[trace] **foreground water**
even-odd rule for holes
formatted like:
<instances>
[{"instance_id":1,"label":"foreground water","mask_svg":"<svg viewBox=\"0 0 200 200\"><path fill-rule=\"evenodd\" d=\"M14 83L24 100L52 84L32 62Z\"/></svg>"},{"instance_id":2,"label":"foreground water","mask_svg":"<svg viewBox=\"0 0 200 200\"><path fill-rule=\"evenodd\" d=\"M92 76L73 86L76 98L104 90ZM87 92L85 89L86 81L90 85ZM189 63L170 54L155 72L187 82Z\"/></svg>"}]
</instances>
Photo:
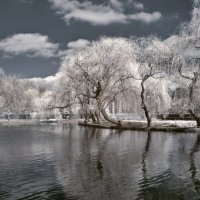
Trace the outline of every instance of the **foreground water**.
<instances>
[{"instance_id":1,"label":"foreground water","mask_svg":"<svg viewBox=\"0 0 200 200\"><path fill-rule=\"evenodd\" d=\"M197 133L161 133L157 132L153 133L130 131L104 130L80 127L69 125L18 125L13 126L0 126L0 200L19 200L42 199L63 200L81 199L88 200L103 200L110 199L117 200L142 199L151 200L164 199L175 200L177 199L184 200L200 199L200 138Z\"/></svg>"}]
</instances>

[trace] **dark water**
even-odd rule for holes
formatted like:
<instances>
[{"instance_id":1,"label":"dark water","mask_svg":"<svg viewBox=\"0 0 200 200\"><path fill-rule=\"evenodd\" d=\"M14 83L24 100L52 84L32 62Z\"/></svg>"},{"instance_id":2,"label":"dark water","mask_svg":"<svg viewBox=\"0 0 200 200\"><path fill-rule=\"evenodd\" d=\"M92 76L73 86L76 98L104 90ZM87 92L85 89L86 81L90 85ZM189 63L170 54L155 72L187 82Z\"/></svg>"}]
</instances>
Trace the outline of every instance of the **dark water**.
<instances>
[{"instance_id":1,"label":"dark water","mask_svg":"<svg viewBox=\"0 0 200 200\"><path fill-rule=\"evenodd\" d=\"M200 136L196 133L181 134L163 133L158 132L149 134L145 132L103 130L66 125L65 126L49 125L31 125L21 126L0 126L0 200L17 200L21 199L26 200L38 200L42 199L63 200L81 199L88 200L104 200L108 199L119 200L130 200L134 199L155 200L159 199L164 200L195 200L200 199Z\"/></svg>"}]
</instances>

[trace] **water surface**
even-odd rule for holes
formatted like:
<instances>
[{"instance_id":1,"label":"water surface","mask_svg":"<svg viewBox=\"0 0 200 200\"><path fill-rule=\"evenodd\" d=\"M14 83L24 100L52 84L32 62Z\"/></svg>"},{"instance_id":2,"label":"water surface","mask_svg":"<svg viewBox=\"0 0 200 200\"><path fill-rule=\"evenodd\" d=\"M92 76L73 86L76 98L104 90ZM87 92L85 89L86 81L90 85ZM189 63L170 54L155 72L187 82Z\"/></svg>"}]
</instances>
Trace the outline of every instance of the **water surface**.
<instances>
[{"instance_id":1,"label":"water surface","mask_svg":"<svg viewBox=\"0 0 200 200\"><path fill-rule=\"evenodd\" d=\"M196 133L170 133L152 132L154 133L131 131L105 130L79 127L75 125L47 125L22 125L0 126L0 199L3 200L38 200L42 199L63 200L81 199L88 200L105 200L109 199L118 200L143 200L168 200L195 200L200 199L200 136Z\"/></svg>"}]
</instances>

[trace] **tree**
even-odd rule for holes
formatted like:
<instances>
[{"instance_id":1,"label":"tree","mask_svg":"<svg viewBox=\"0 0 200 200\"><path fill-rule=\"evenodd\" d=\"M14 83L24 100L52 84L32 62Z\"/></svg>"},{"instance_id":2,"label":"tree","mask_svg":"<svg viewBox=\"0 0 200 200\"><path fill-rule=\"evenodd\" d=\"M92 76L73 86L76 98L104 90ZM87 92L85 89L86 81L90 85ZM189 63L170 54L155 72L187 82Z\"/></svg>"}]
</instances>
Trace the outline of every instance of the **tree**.
<instances>
[{"instance_id":1,"label":"tree","mask_svg":"<svg viewBox=\"0 0 200 200\"><path fill-rule=\"evenodd\" d=\"M0 91L0 112L4 109L5 105L4 92L5 79L6 77L4 72L0 67L0 86L1 84Z\"/></svg>"},{"instance_id":2,"label":"tree","mask_svg":"<svg viewBox=\"0 0 200 200\"><path fill-rule=\"evenodd\" d=\"M33 108L33 98L32 94L30 90L33 86L34 85L31 85L29 81L26 81L16 76L6 76L2 69L0 69L0 82L1 86L0 91L0 111L6 113L7 113L8 119L9 121L10 117L10 114L13 113L18 115L21 114L25 113L26 111L30 112Z\"/></svg>"},{"instance_id":3,"label":"tree","mask_svg":"<svg viewBox=\"0 0 200 200\"><path fill-rule=\"evenodd\" d=\"M184 79L187 85L187 91L186 95L182 97L187 99L186 103L187 105L187 110L197 122L197 126L200 127L200 101L198 97L199 96L200 82L200 45L200 1L196 0L194 3L194 8L192 14L192 18L190 22L183 25L179 35L174 37L170 39L174 41L172 43L172 47L176 54L176 60L175 64L177 65L180 77Z\"/></svg>"},{"instance_id":4,"label":"tree","mask_svg":"<svg viewBox=\"0 0 200 200\"><path fill-rule=\"evenodd\" d=\"M34 103L34 98L36 97L37 91L36 93L37 88L36 87L31 81L22 79L21 82L23 89L23 91L21 95L22 95L22 99L20 103L21 110L21 114L24 114L26 118L27 119L28 119L28 115L30 115L30 113L34 112L34 111L36 107L36 105Z\"/></svg>"},{"instance_id":5,"label":"tree","mask_svg":"<svg viewBox=\"0 0 200 200\"><path fill-rule=\"evenodd\" d=\"M73 88L76 92L76 95L84 108L85 106L86 113L89 113L92 118L94 122L99 122L102 116L105 120L110 122L116 125L121 125L121 122L111 118L109 116L106 112L106 108L113 100L115 98L129 89L126 86L123 81L124 72L126 72L126 68L130 59L129 58L126 53L130 47L129 43L126 39L118 38L120 39L112 38L103 38L99 41L95 42L89 47L79 52L74 56L70 58L66 58L61 68L62 73L69 79L73 81Z\"/></svg>"},{"instance_id":6,"label":"tree","mask_svg":"<svg viewBox=\"0 0 200 200\"><path fill-rule=\"evenodd\" d=\"M167 44L155 37L151 37L147 38L142 38L138 39L136 38L132 40L133 49L132 56L133 60L135 63L134 67L138 69L126 77L132 78L140 82L140 88L141 108L143 109L145 116L147 120L147 127L150 128L151 126L152 118L151 113L149 108L156 99L155 97L160 97L157 99L169 99L167 92L163 93L163 90L157 86L152 89L151 84L156 82L155 81L159 79L163 79L168 71L169 66L170 67L173 57L173 53ZM150 84L147 87L147 81ZM150 100L147 98L150 97ZM170 102L165 101L168 103Z\"/></svg>"},{"instance_id":7,"label":"tree","mask_svg":"<svg viewBox=\"0 0 200 200\"><path fill-rule=\"evenodd\" d=\"M58 80L55 87L54 88L49 106L48 106L50 110L55 109L57 109L61 111L61 113L68 111L72 116L73 110L72 108L76 105L76 100L77 100L75 92L73 88L73 85L71 80L64 76L61 76Z\"/></svg>"}]
</instances>

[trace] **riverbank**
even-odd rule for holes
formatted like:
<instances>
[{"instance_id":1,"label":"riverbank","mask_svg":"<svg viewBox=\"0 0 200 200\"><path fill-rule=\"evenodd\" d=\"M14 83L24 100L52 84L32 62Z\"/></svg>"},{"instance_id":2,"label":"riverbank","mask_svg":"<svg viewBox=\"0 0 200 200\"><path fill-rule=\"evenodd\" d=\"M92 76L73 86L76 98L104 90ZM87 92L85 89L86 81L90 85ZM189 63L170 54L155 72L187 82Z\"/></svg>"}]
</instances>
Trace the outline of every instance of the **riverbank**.
<instances>
[{"instance_id":1,"label":"riverbank","mask_svg":"<svg viewBox=\"0 0 200 200\"><path fill-rule=\"evenodd\" d=\"M20 119L20 120L13 119L11 120L1 119L0 121L0 125L9 124L32 124L37 122L34 120L24 120Z\"/></svg>"},{"instance_id":2,"label":"riverbank","mask_svg":"<svg viewBox=\"0 0 200 200\"><path fill-rule=\"evenodd\" d=\"M126 120L128 121L123 120L122 122L122 126L117 126L107 122L100 124L90 122L88 123L84 123L84 122L77 119L57 120L56 122L50 123L46 122L42 122L38 120L21 120L23 119L17 120L12 120L14 119L10 120L0 120L0 125L21 125L42 124L75 124L73 125L78 124L79 126L106 129L130 130L147 131L162 131L167 132L165 131L172 132L200 132L200 128L196 128L196 122L194 121L173 120L153 120L152 125L152 126L149 130L146 126L146 121L138 120Z\"/></svg>"},{"instance_id":3,"label":"riverbank","mask_svg":"<svg viewBox=\"0 0 200 200\"><path fill-rule=\"evenodd\" d=\"M30 124L46 124L44 123L49 124L58 124L62 123L60 124L70 123L77 124L78 122L78 120L76 119L59 120L52 122L45 121L43 120L44 121L34 120L28 120L22 119L16 120L18 119L12 119L8 121L8 120L1 119L0 121L0 125L14 125L18 124L22 125L25 124L23 125Z\"/></svg>"},{"instance_id":4,"label":"riverbank","mask_svg":"<svg viewBox=\"0 0 200 200\"><path fill-rule=\"evenodd\" d=\"M89 123L84 123L83 121L79 121L79 123L78 123L80 126L97 128L108 129L130 130L147 131L154 131L181 132L200 132L200 128L196 128L196 122L194 121L183 121L179 120L175 121L170 120L160 121L162 120L154 121L152 122L152 126L150 129L146 127L146 122L144 121L138 121L134 120L132 121L124 121L122 122L122 126L118 126L108 123L101 124Z\"/></svg>"}]
</instances>

